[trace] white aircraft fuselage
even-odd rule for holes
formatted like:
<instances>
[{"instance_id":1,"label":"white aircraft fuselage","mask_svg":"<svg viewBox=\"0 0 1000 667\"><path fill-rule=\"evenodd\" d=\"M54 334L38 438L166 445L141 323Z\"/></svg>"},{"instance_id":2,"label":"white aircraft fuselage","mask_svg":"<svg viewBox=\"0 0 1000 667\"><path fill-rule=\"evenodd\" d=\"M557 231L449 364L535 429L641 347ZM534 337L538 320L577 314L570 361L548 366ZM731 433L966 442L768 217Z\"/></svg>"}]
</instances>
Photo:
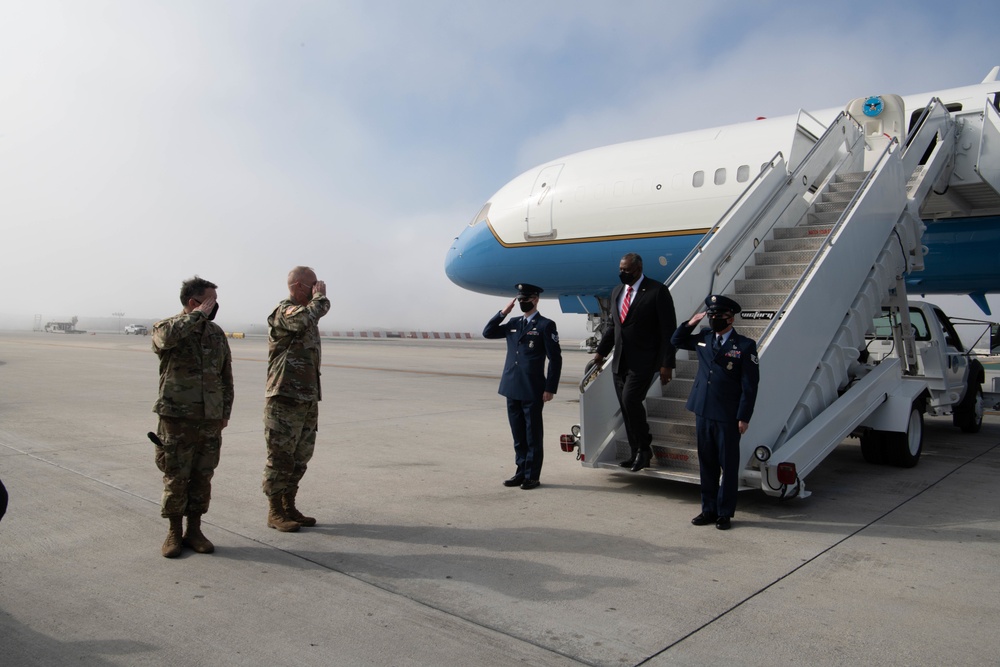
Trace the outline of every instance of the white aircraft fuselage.
<instances>
[{"instance_id":1,"label":"white aircraft fuselage","mask_svg":"<svg viewBox=\"0 0 1000 667\"><path fill-rule=\"evenodd\" d=\"M599 312L595 297L608 297L617 280L618 262L624 253L635 252L643 256L645 275L664 282L700 239L716 223L765 165L780 152L788 159L800 114L622 143L580 152L540 165L516 177L494 194L456 239L447 254L445 272L458 286L484 294L511 295L516 282L527 282L544 287L546 297L559 297L563 312ZM928 249L925 271L907 277L912 292L924 294L970 294L983 307L985 294L1000 291L1000 207L971 205L958 195L945 193L931 213L921 213L927 226L923 239ZM1000 89L996 68L982 84L903 97L908 115L924 108L933 97L940 98L958 117L980 115L987 104L996 107ZM843 109L829 109L808 114L825 126ZM958 150L968 152L964 162L975 161L978 146L963 146ZM953 179L963 177L958 158Z\"/></svg>"}]
</instances>

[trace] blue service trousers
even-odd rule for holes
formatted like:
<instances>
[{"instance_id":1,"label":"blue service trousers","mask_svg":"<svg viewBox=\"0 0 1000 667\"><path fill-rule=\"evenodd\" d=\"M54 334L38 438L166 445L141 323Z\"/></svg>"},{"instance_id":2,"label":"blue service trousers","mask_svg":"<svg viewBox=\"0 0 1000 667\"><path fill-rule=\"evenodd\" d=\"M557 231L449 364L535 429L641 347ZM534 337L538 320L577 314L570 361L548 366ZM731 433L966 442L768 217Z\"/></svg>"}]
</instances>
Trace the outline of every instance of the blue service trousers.
<instances>
[{"instance_id":1,"label":"blue service trousers","mask_svg":"<svg viewBox=\"0 0 1000 667\"><path fill-rule=\"evenodd\" d=\"M734 517L737 501L739 476L740 444L740 436L737 419L718 421L698 416L696 419L702 507L703 513L726 517ZM720 486L720 468L722 472L722 480Z\"/></svg>"},{"instance_id":2,"label":"blue service trousers","mask_svg":"<svg viewBox=\"0 0 1000 667\"><path fill-rule=\"evenodd\" d=\"M543 461L543 434L542 411L544 402L540 397L536 400L527 401L523 400L507 399L508 416L514 443L516 469L516 476L527 480L539 480Z\"/></svg>"}]
</instances>

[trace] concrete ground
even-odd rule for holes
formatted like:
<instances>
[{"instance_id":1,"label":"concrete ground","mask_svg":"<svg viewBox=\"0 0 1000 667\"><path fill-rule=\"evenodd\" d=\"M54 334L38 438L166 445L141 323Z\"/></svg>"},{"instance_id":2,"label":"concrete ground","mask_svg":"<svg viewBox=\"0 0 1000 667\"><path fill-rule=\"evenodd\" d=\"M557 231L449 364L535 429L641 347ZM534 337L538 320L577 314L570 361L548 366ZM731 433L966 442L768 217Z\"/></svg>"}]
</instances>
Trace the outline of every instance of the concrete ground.
<instances>
[{"instance_id":1,"label":"concrete ground","mask_svg":"<svg viewBox=\"0 0 1000 667\"><path fill-rule=\"evenodd\" d=\"M260 339L232 340L237 396L204 528L217 553L165 559L159 555L167 524L159 515L160 479L145 432L154 429L157 362L145 337L0 333L0 476L10 492L10 507L0 526L0 665L656 665L997 665L1000 619L1000 421L991 415L979 435L962 434L945 419L928 419L922 461L910 471L864 464L856 441L846 441L806 480L813 497L781 503L756 491L744 493L731 531L689 525L699 508L697 487L630 474L587 469L558 449L558 436L578 420L577 383L588 356L566 344L563 385L545 411L547 455L540 489L525 491L500 485L514 470L503 398L496 394L504 344L484 341L324 341L324 390L317 450L299 495L299 508L320 518L319 526L288 535L267 528L260 484L264 455L261 419L267 347Z\"/></svg>"}]
</instances>

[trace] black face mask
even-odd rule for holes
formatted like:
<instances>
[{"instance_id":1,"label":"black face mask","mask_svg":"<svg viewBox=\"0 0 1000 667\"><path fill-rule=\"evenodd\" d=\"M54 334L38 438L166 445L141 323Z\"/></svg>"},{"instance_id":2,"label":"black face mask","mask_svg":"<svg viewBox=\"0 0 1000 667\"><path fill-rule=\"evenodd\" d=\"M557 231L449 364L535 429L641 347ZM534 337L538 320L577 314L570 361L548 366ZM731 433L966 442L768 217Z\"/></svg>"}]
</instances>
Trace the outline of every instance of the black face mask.
<instances>
[{"instance_id":1,"label":"black face mask","mask_svg":"<svg viewBox=\"0 0 1000 667\"><path fill-rule=\"evenodd\" d=\"M522 312L530 312L534 307L534 303L531 299L526 301L518 301L519 305Z\"/></svg>"},{"instance_id":2,"label":"black face mask","mask_svg":"<svg viewBox=\"0 0 1000 667\"><path fill-rule=\"evenodd\" d=\"M637 277L628 272L624 271L620 271L619 276L620 281L624 284L630 286L635 284Z\"/></svg>"},{"instance_id":3,"label":"black face mask","mask_svg":"<svg viewBox=\"0 0 1000 667\"><path fill-rule=\"evenodd\" d=\"M709 318L709 324L712 330L717 333L723 331L729 327L729 317L725 316L714 316Z\"/></svg>"},{"instance_id":4,"label":"black face mask","mask_svg":"<svg viewBox=\"0 0 1000 667\"><path fill-rule=\"evenodd\" d=\"M219 304L217 301L214 305L212 310L208 317L209 321L214 320L219 310Z\"/></svg>"}]
</instances>

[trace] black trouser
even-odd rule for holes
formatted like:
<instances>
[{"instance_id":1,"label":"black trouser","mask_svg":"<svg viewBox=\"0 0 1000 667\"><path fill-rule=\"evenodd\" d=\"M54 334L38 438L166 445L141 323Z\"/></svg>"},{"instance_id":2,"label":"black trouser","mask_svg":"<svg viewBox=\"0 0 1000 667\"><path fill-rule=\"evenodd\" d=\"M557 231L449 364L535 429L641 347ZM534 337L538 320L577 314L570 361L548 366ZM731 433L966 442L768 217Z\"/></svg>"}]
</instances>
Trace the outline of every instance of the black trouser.
<instances>
[{"instance_id":1,"label":"black trouser","mask_svg":"<svg viewBox=\"0 0 1000 667\"><path fill-rule=\"evenodd\" d=\"M653 372L638 373L630 369L622 373L616 373L614 377L615 387L622 413L628 439L633 456L639 451L651 452L650 444L652 440L647 420L644 402L652 380Z\"/></svg>"}]
</instances>

